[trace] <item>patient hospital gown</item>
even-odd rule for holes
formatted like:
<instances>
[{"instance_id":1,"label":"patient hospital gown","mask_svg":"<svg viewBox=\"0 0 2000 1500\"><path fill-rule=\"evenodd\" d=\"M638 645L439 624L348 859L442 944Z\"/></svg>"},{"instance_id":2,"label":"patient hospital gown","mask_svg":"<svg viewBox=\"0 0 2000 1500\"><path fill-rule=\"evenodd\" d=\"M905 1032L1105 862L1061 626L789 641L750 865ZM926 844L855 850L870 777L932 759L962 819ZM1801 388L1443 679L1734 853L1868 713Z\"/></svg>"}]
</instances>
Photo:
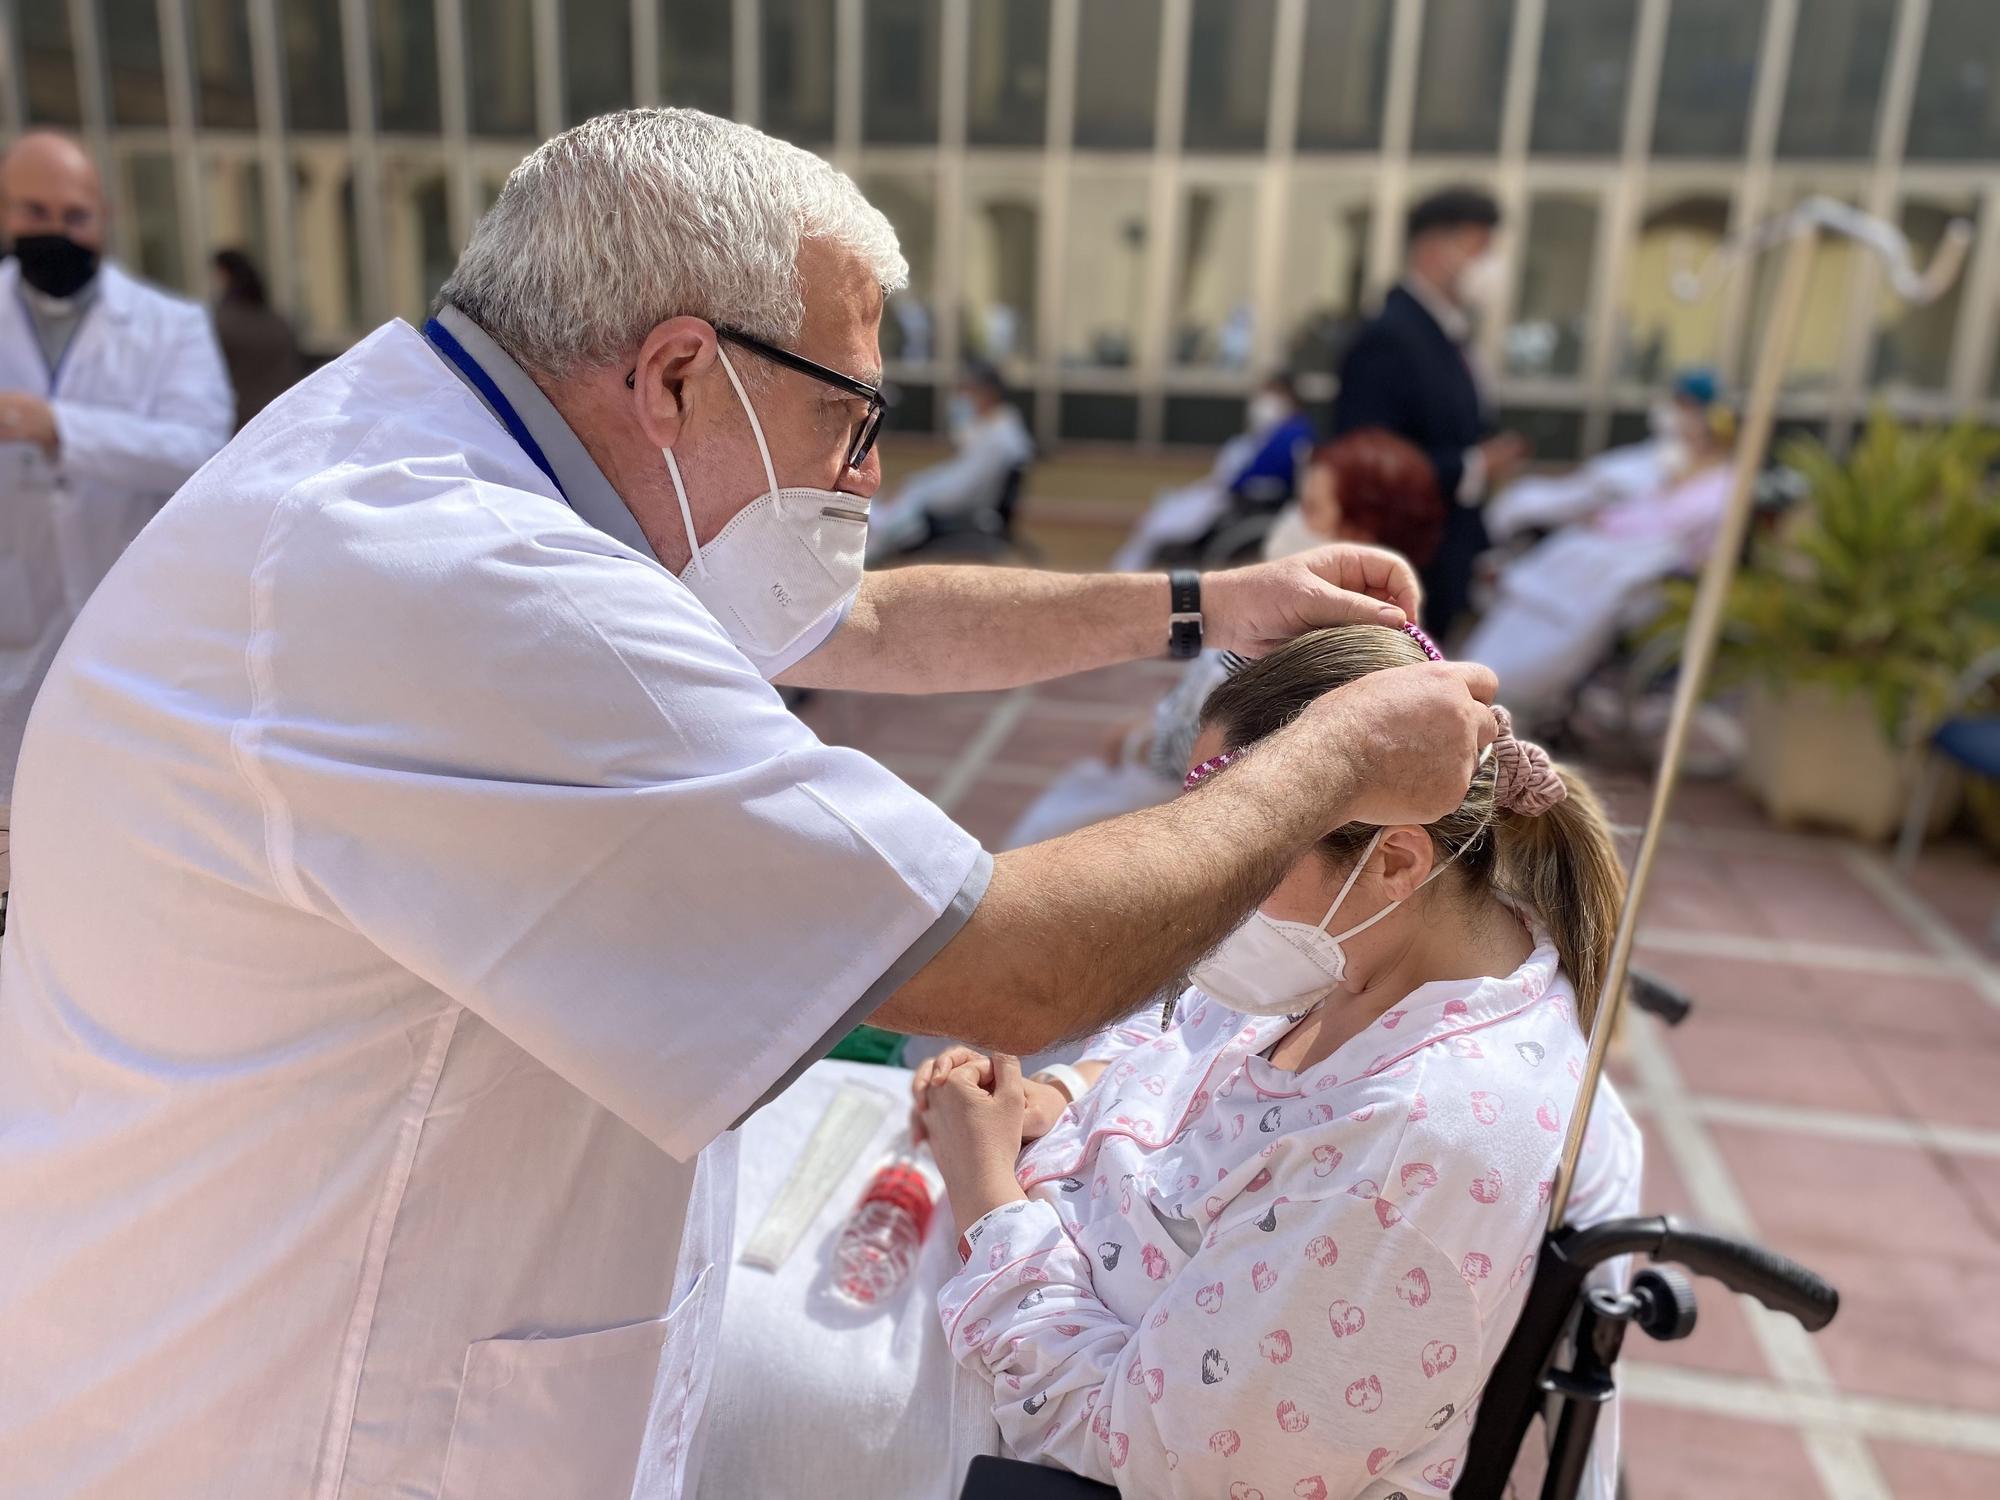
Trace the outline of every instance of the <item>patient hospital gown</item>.
<instances>
[{"instance_id":1,"label":"patient hospital gown","mask_svg":"<svg viewBox=\"0 0 2000 1500\"><path fill-rule=\"evenodd\" d=\"M1124 1027L1090 1052L1111 1062L1101 1081L1022 1157L1018 1174L1029 1199L988 1213L968 1231L971 1259L938 1295L953 1354L994 1381L995 1417L1010 1449L1149 1496L1414 1497L1448 1491L1461 1462L1481 1387L1521 1308L1587 1047L1552 944L1540 933L1532 957L1511 977L1425 984L1318 1065L1290 1074L1263 1056L1292 1022L1238 1014L1191 989L1173 1028ZM1630 1119L1607 1089L1594 1116L1572 1219L1586 1222L1636 1208L1640 1146Z\"/></svg>"}]
</instances>

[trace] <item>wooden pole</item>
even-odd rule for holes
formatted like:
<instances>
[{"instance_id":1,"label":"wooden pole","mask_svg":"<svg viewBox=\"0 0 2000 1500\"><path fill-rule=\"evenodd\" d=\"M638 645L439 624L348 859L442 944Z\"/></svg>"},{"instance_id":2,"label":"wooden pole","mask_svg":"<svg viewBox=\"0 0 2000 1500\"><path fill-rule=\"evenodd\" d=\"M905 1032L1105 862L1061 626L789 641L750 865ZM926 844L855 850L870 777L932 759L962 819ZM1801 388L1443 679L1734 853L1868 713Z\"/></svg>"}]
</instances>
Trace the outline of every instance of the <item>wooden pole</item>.
<instances>
[{"instance_id":1,"label":"wooden pole","mask_svg":"<svg viewBox=\"0 0 2000 1500\"><path fill-rule=\"evenodd\" d=\"M1683 761L1689 729L1719 643L1726 603L1736 574L1752 508L1755 482L1767 451L1783 377L1803 311L1820 227L1814 219L1801 215L1792 232L1738 442L1731 493L1720 530L1699 583L1684 642L1679 675L1648 818L1642 834L1593 1027L1587 1056L1551 1196L1548 1230L1561 1228L1608 1044L1626 988L1639 915Z\"/></svg>"}]
</instances>

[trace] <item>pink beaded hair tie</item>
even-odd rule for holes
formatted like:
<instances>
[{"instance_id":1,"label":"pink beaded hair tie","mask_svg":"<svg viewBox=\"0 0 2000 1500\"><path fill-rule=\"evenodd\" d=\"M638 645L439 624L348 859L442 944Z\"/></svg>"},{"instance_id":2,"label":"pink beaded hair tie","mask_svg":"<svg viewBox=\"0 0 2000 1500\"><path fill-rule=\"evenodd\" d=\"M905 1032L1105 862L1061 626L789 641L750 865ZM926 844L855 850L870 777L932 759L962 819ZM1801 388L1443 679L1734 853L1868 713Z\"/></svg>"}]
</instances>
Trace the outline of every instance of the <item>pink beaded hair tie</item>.
<instances>
[{"instance_id":1,"label":"pink beaded hair tie","mask_svg":"<svg viewBox=\"0 0 2000 1500\"><path fill-rule=\"evenodd\" d=\"M1408 622L1401 626L1400 630L1415 642L1423 651L1427 659L1432 662L1443 662L1445 658L1426 632L1413 622Z\"/></svg>"},{"instance_id":2,"label":"pink beaded hair tie","mask_svg":"<svg viewBox=\"0 0 2000 1500\"><path fill-rule=\"evenodd\" d=\"M1234 762L1243 752L1239 749L1224 752L1203 761L1189 771L1184 779L1183 791L1190 790Z\"/></svg>"}]
</instances>

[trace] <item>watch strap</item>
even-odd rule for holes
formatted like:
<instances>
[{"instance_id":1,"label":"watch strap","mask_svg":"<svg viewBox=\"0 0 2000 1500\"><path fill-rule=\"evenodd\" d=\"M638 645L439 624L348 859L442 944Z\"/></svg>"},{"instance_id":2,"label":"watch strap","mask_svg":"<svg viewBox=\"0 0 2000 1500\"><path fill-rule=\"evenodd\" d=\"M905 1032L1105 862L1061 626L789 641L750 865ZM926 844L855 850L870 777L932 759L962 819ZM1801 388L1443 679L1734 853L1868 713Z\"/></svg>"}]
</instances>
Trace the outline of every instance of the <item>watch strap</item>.
<instances>
[{"instance_id":1,"label":"watch strap","mask_svg":"<svg viewBox=\"0 0 2000 1500\"><path fill-rule=\"evenodd\" d=\"M1203 638L1200 574L1192 569L1176 569L1169 573L1170 595L1169 654L1175 659L1191 659L1201 654Z\"/></svg>"}]
</instances>

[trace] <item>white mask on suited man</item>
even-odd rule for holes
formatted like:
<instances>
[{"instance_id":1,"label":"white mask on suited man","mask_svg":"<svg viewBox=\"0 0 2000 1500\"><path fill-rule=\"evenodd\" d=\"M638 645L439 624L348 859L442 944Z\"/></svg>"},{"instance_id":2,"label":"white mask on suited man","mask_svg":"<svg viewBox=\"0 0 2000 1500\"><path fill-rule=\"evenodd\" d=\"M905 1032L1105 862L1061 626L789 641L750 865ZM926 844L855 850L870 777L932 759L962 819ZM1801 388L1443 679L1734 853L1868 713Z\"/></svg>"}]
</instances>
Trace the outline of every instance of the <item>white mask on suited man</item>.
<instances>
[{"instance_id":1,"label":"white mask on suited man","mask_svg":"<svg viewBox=\"0 0 2000 1500\"><path fill-rule=\"evenodd\" d=\"M858 591L864 567L868 512L865 498L837 491L800 487L780 489L761 425L726 350L717 347L722 366L746 413L767 480L767 491L736 514L706 546L700 546L680 469L670 448L661 449L679 504L691 557L679 577L768 681L822 643L840 621Z\"/></svg>"},{"instance_id":2,"label":"white mask on suited man","mask_svg":"<svg viewBox=\"0 0 2000 1500\"><path fill-rule=\"evenodd\" d=\"M1499 305L1506 288L1506 264L1496 246L1490 246L1461 268L1455 283L1456 298L1466 310L1489 311Z\"/></svg>"}]
</instances>

